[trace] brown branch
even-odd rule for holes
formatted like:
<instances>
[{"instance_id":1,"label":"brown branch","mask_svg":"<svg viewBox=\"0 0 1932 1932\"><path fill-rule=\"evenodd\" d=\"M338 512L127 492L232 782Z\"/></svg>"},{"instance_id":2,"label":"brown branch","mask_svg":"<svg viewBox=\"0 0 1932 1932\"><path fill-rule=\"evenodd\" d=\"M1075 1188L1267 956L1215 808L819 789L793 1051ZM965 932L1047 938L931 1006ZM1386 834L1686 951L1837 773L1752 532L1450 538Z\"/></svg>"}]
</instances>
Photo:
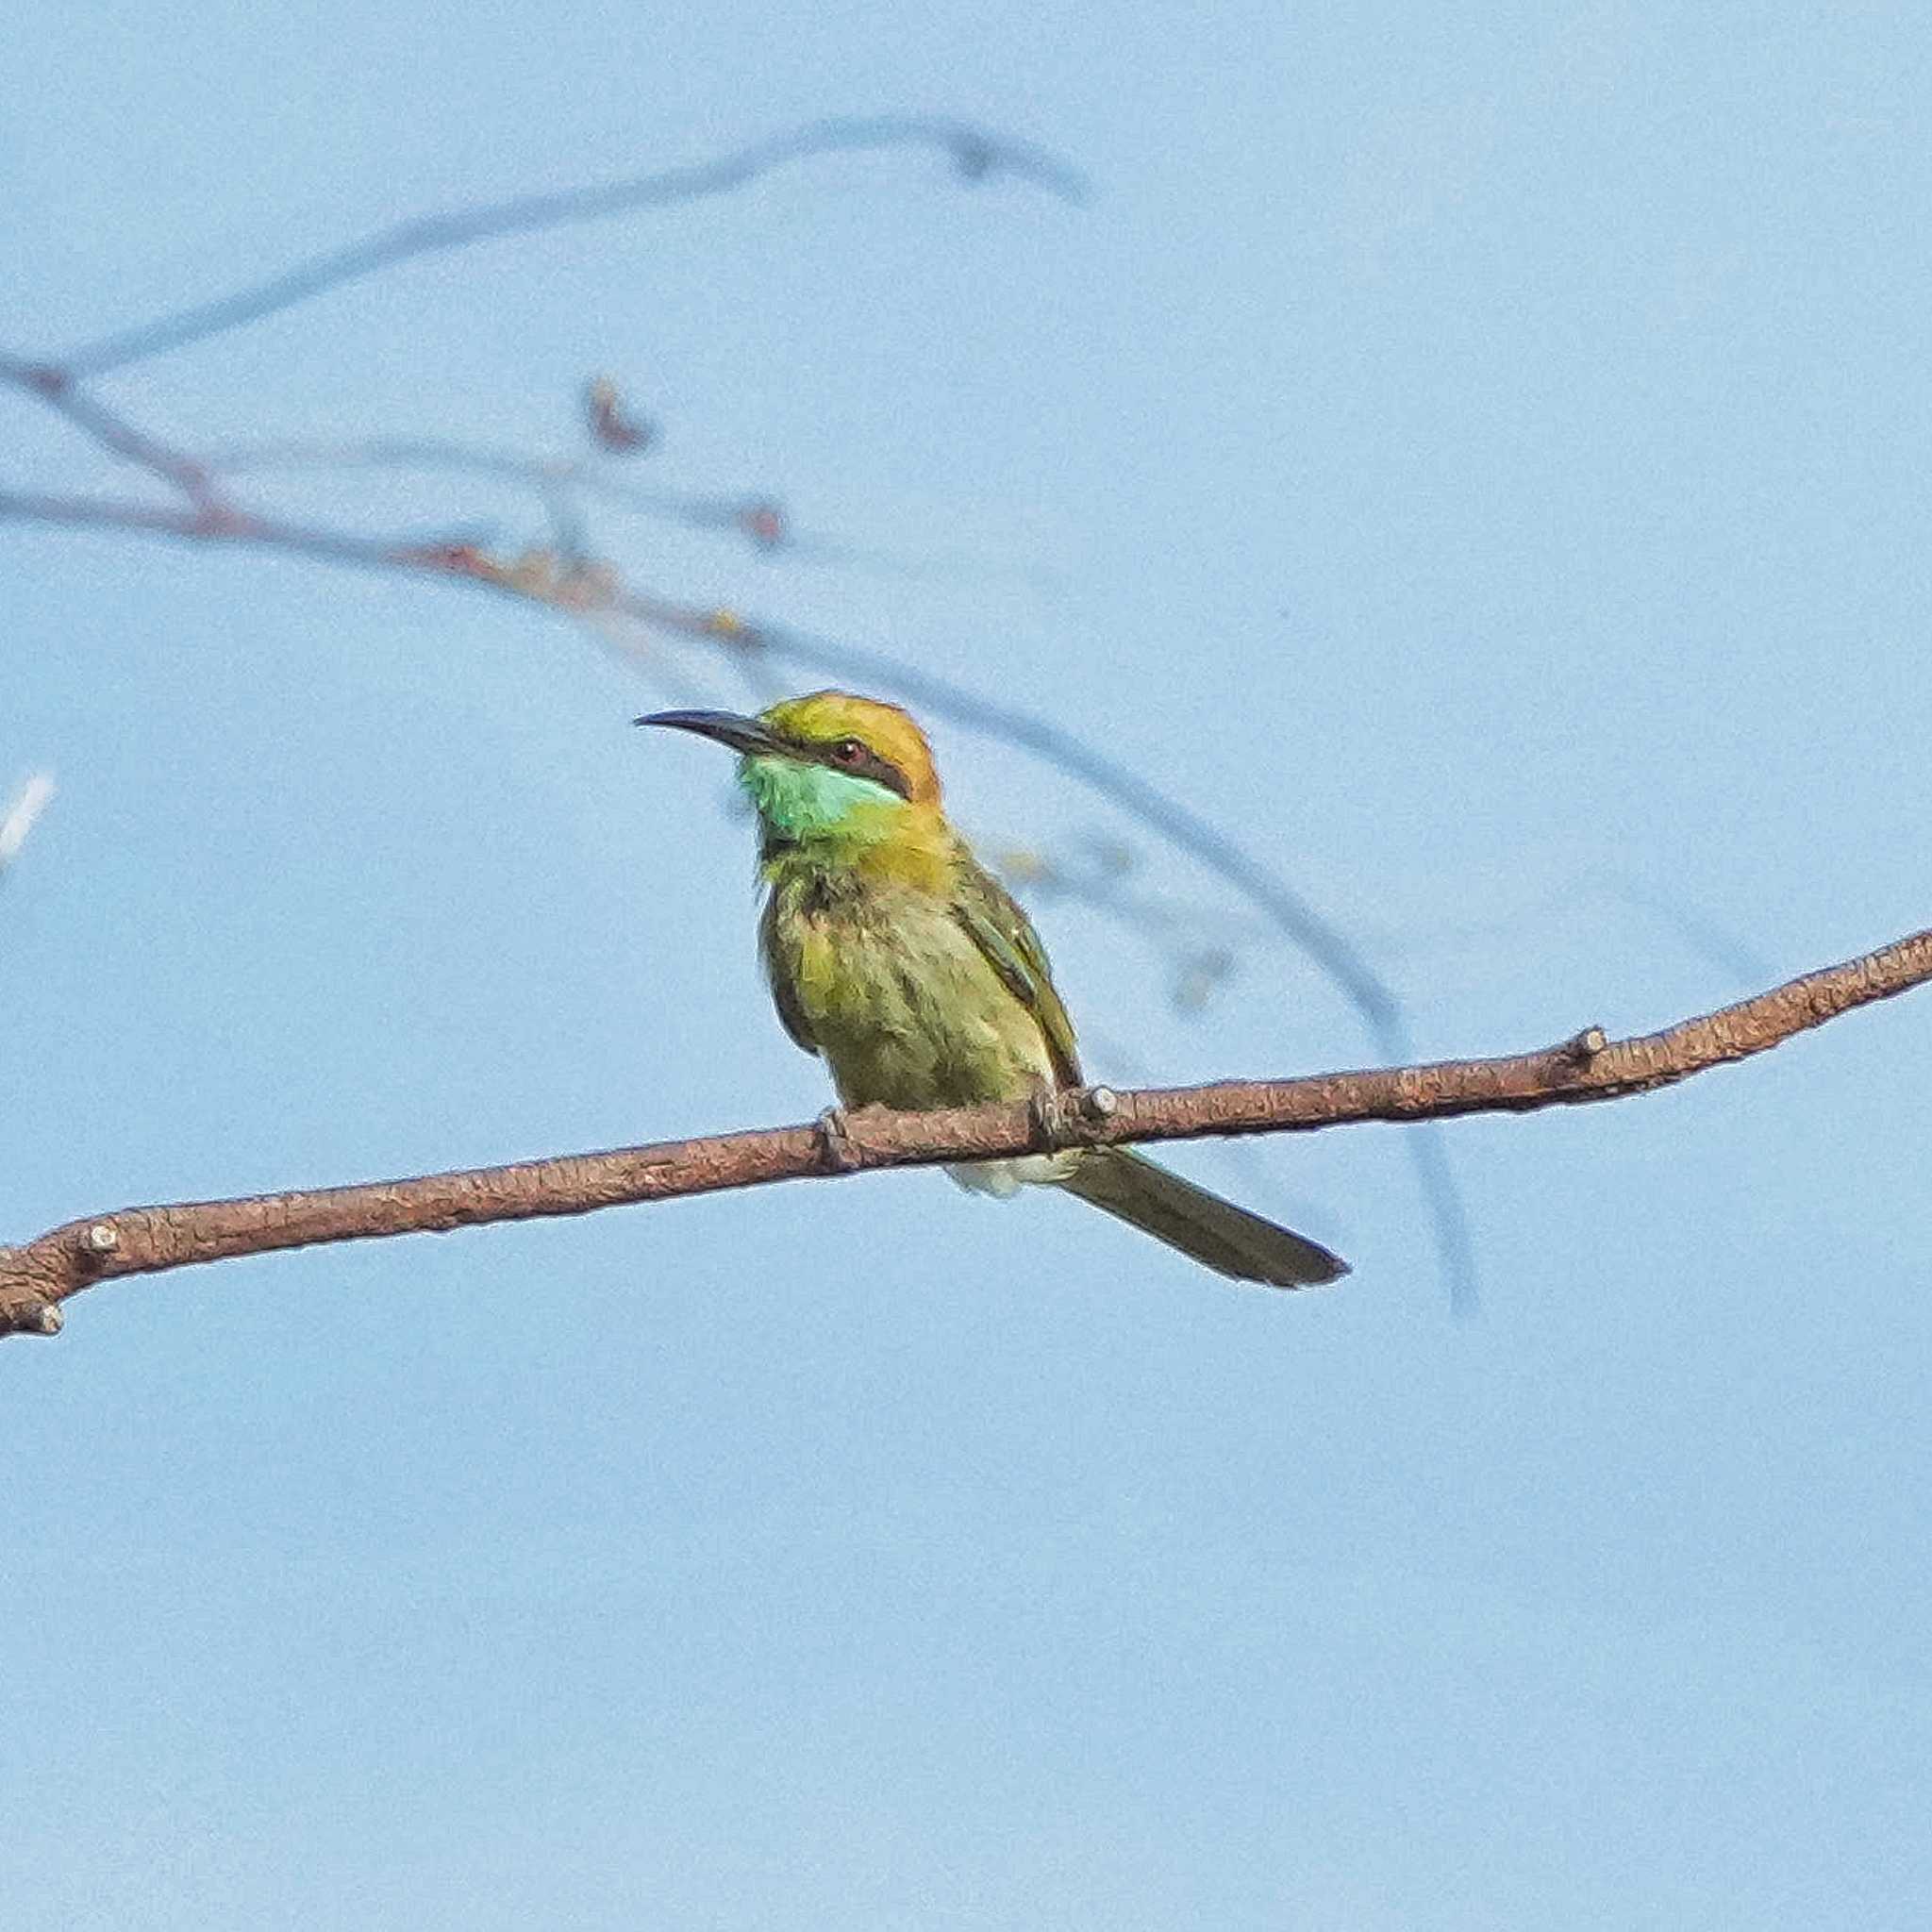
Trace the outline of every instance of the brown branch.
<instances>
[{"instance_id":1,"label":"brown branch","mask_svg":"<svg viewBox=\"0 0 1932 1932\"><path fill-rule=\"evenodd\" d=\"M1612 1041L1594 1026L1556 1047L1507 1058L1123 1093L1096 1088L1067 1094L1055 1121L1024 1103L911 1113L869 1108L844 1120L835 1135L823 1124L751 1131L413 1178L238 1199L124 1209L68 1224L15 1248L0 1248L0 1332L53 1334L62 1325L58 1304L103 1279L294 1247L557 1215L839 1173L1020 1156L1051 1148L1315 1129L1364 1122L1411 1123L1620 1098L1669 1085L1717 1065L1748 1058L1854 1008L1932 980L1932 928L1855 959L1797 978L1754 998L1642 1037Z\"/></svg>"}]
</instances>

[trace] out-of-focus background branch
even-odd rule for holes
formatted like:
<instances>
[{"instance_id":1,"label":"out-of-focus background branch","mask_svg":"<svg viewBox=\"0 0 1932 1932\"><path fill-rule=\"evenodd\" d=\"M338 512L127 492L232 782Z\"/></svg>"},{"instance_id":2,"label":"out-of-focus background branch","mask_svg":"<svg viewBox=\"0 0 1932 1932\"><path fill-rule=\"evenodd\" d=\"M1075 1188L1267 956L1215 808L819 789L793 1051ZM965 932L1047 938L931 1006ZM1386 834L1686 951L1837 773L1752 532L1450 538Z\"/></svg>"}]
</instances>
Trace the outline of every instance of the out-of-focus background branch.
<instances>
[{"instance_id":1,"label":"out-of-focus background branch","mask_svg":"<svg viewBox=\"0 0 1932 1932\"><path fill-rule=\"evenodd\" d=\"M0 812L0 879L4 877L54 793L54 781L46 774L36 774L24 782Z\"/></svg>"}]
</instances>

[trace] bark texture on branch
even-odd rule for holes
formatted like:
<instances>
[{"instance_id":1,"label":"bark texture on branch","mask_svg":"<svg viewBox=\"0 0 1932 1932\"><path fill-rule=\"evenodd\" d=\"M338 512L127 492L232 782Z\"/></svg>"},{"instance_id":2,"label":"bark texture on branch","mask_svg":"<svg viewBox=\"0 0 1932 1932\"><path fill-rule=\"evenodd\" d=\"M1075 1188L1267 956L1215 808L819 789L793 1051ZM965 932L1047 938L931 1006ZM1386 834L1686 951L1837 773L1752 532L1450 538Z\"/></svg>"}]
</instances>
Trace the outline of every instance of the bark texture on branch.
<instances>
[{"instance_id":1,"label":"bark texture on branch","mask_svg":"<svg viewBox=\"0 0 1932 1932\"><path fill-rule=\"evenodd\" d=\"M870 1108L846 1117L836 1134L820 1125L757 1130L404 1179L237 1199L121 1209L68 1224L17 1247L0 1248L0 1333L58 1333L61 1302L102 1279L305 1245L557 1215L818 1175L1020 1155L1043 1148L1323 1128L1359 1122L1411 1123L1481 1111L1519 1111L1633 1095L1756 1054L1851 1009L1932 980L1932 929L1648 1036L1612 1041L1593 1026L1557 1046L1512 1057L1124 1093L1099 1088L1068 1094L1051 1118L1023 1104L906 1113Z\"/></svg>"}]
</instances>

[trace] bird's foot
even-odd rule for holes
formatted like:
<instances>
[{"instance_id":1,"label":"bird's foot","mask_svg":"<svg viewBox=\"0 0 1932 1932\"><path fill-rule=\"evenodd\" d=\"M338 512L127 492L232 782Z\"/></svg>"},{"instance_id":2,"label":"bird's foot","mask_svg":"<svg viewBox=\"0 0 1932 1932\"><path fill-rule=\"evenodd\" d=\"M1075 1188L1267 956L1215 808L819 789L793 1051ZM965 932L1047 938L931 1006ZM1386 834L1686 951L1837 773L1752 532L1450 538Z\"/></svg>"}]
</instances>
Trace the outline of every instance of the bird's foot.
<instances>
[{"instance_id":1,"label":"bird's foot","mask_svg":"<svg viewBox=\"0 0 1932 1932\"><path fill-rule=\"evenodd\" d=\"M824 1109L817 1118L816 1127L823 1161L827 1171L836 1174L852 1173L862 1164L851 1134L849 1116L844 1108L835 1106Z\"/></svg>"},{"instance_id":2,"label":"bird's foot","mask_svg":"<svg viewBox=\"0 0 1932 1932\"><path fill-rule=\"evenodd\" d=\"M1073 1113L1068 1105L1068 1096L1058 1088L1041 1086L1035 1089L1029 1099L1028 1111L1035 1140L1049 1151L1058 1152L1072 1143L1072 1137L1069 1130Z\"/></svg>"},{"instance_id":3,"label":"bird's foot","mask_svg":"<svg viewBox=\"0 0 1932 1932\"><path fill-rule=\"evenodd\" d=\"M1080 1088L1036 1088L1029 1099L1029 1114L1035 1137L1054 1152L1092 1145L1094 1128L1102 1128L1120 1111L1120 1095L1103 1085Z\"/></svg>"}]
</instances>

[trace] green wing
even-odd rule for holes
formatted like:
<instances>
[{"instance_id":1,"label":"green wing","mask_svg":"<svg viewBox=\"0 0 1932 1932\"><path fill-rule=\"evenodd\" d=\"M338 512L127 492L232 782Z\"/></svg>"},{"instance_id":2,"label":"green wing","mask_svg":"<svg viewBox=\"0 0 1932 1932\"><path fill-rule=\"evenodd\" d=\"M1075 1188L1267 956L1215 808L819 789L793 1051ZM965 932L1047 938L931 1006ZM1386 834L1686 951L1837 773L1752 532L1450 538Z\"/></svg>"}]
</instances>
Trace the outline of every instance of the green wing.
<instances>
[{"instance_id":1,"label":"green wing","mask_svg":"<svg viewBox=\"0 0 1932 1932\"><path fill-rule=\"evenodd\" d=\"M801 1006L790 972L775 942L776 891L768 896L759 924L759 952L773 998L785 1031L802 1050L816 1057L822 1052Z\"/></svg>"},{"instance_id":2,"label":"green wing","mask_svg":"<svg viewBox=\"0 0 1932 1932\"><path fill-rule=\"evenodd\" d=\"M1024 910L999 882L969 858L961 865L957 883L955 914L1006 986L1038 1020L1059 1084L1066 1087L1083 1084L1073 1025L1054 984L1046 951Z\"/></svg>"}]
</instances>

